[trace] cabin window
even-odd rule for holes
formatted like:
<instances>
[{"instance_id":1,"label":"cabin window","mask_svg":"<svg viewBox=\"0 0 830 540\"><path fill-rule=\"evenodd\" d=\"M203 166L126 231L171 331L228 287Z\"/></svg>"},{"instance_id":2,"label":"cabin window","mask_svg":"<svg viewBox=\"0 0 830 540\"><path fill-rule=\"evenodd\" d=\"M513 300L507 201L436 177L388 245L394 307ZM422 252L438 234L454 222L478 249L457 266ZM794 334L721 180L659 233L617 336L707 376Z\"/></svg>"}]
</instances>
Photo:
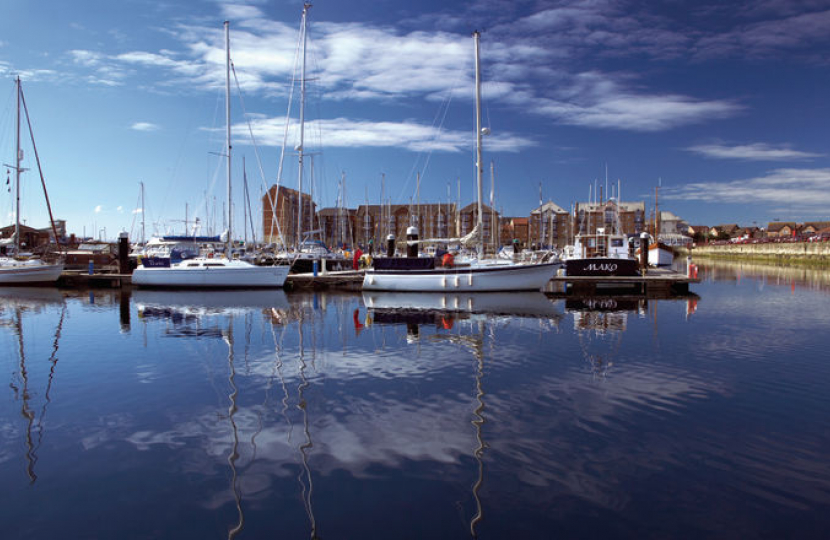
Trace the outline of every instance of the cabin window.
<instances>
[{"instance_id":1,"label":"cabin window","mask_svg":"<svg viewBox=\"0 0 830 540\"><path fill-rule=\"evenodd\" d=\"M612 238L611 241L611 246L614 247L622 247L623 245L623 240L619 238Z\"/></svg>"}]
</instances>

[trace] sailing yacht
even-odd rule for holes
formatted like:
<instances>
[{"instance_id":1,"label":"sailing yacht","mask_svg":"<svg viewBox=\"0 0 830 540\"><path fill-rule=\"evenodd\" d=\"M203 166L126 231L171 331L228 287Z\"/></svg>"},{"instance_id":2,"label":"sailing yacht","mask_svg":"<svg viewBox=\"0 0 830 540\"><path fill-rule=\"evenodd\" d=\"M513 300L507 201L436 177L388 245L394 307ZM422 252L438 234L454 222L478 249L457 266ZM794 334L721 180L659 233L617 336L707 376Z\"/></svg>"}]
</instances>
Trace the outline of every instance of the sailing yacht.
<instances>
[{"instance_id":1,"label":"sailing yacht","mask_svg":"<svg viewBox=\"0 0 830 540\"><path fill-rule=\"evenodd\" d=\"M531 263L514 263L504 260L483 260L484 247L482 234L483 228L482 178L483 174L482 155L482 135L490 131L481 127L481 92L479 32L473 32L475 48L475 69L477 153L476 158L478 213L478 221L474 229L477 233L477 257L462 265L436 267L434 258L414 257L398 259L375 259L374 267L366 270L363 283L363 290L411 291L416 292L443 291L485 292L506 291L540 291L550 280L561 265L560 261Z\"/></svg>"},{"instance_id":2,"label":"sailing yacht","mask_svg":"<svg viewBox=\"0 0 830 540\"><path fill-rule=\"evenodd\" d=\"M15 230L13 240L13 246L8 247L14 250L11 256L0 257L0 285L13 285L54 284L60 276L64 266L62 261L52 263L36 258L21 258L20 246L20 173L25 170L21 167L22 156L20 135L21 129L21 108L26 110L27 125L31 126L22 91L20 76L15 79L16 104L15 143L15 164L5 166L15 171ZM51 225L56 241L58 236L47 197Z\"/></svg>"},{"instance_id":3,"label":"sailing yacht","mask_svg":"<svg viewBox=\"0 0 830 540\"><path fill-rule=\"evenodd\" d=\"M159 265L142 265L135 270L132 277L133 284L145 287L198 288L248 288L253 287L278 288L283 286L289 270L287 265L258 266L245 261L226 258L197 257ZM230 256L232 214L231 155L230 86L230 52L229 21L224 23L225 33L226 73L226 116L228 223L226 256Z\"/></svg>"}]
</instances>

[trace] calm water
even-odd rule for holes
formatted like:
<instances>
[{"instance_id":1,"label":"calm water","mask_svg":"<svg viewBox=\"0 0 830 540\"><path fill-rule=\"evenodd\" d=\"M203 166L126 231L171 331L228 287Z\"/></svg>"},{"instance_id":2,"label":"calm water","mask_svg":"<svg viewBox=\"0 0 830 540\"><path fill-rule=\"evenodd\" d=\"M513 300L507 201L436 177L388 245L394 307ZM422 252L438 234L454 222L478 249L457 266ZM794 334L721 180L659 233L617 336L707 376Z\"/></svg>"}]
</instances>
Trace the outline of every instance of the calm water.
<instances>
[{"instance_id":1,"label":"calm water","mask_svg":"<svg viewBox=\"0 0 830 540\"><path fill-rule=\"evenodd\" d=\"M17 289L0 291L0 372L4 381L0 409L0 516L3 538L519 538L830 538L830 273L721 265L703 268L704 282L692 287L698 299L574 303L527 294L453 299L269 292L176 294L137 291L128 299L108 290L85 293Z\"/></svg>"}]
</instances>

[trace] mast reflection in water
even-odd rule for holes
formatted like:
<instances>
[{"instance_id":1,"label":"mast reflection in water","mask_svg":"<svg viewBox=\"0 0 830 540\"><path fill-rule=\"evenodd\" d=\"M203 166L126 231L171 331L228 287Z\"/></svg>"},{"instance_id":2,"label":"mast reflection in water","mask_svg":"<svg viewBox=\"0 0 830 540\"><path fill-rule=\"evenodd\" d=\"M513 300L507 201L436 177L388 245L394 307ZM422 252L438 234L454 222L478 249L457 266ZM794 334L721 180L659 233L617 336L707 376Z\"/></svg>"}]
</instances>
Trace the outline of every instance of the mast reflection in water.
<instances>
[{"instance_id":1,"label":"mast reflection in water","mask_svg":"<svg viewBox=\"0 0 830 540\"><path fill-rule=\"evenodd\" d=\"M821 538L830 525L823 511L830 502L830 479L824 450L830 445L830 365L822 359L829 344L826 320L830 294L806 281L719 267L714 274L702 265L704 280L691 297L672 300L606 298L555 300L540 294L473 295L287 294L281 291L90 293L17 291L0 295L0 335L7 392L0 413L0 512L5 538L97 537L368 538L395 536L426 538L503 538L520 536L690 538L735 536Z\"/></svg>"}]
</instances>

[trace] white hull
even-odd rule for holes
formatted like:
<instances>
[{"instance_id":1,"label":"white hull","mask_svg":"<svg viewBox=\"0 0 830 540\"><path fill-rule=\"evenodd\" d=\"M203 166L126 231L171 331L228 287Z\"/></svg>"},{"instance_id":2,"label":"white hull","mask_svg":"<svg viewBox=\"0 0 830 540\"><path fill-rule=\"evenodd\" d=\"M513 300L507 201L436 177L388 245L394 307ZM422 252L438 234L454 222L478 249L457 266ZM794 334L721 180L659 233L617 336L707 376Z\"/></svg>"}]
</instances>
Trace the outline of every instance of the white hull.
<instances>
[{"instance_id":1,"label":"white hull","mask_svg":"<svg viewBox=\"0 0 830 540\"><path fill-rule=\"evenodd\" d=\"M673 263L674 255L671 250L661 247L650 247L648 255L648 263L652 266L671 266Z\"/></svg>"},{"instance_id":2,"label":"white hull","mask_svg":"<svg viewBox=\"0 0 830 540\"><path fill-rule=\"evenodd\" d=\"M460 291L471 292L526 291L540 291L550 280L561 265L557 263L502 265L488 265L428 270L381 270L367 269L364 276L363 287L364 291L382 290L387 291L442 292Z\"/></svg>"},{"instance_id":3,"label":"white hull","mask_svg":"<svg viewBox=\"0 0 830 540\"><path fill-rule=\"evenodd\" d=\"M209 259L202 264L197 263L192 260L172 265L171 267L140 267L135 270L132 277L132 284L144 287L200 288L279 288L283 286L289 270L288 266L257 266L241 261L228 261L219 265L213 260Z\"/></svg>"},{"instance_id":4,"label":"white hull","mask_svg":"<svg viewBox=\"0 0 830 540\"><path fill-rule=\"evenodd\" d=\"M55 283L60 276L63 269L63 263L53 264L46 264L39 261L15 261L0 263L0 285L42 283Z\"/></svg>"}]
</instances>

